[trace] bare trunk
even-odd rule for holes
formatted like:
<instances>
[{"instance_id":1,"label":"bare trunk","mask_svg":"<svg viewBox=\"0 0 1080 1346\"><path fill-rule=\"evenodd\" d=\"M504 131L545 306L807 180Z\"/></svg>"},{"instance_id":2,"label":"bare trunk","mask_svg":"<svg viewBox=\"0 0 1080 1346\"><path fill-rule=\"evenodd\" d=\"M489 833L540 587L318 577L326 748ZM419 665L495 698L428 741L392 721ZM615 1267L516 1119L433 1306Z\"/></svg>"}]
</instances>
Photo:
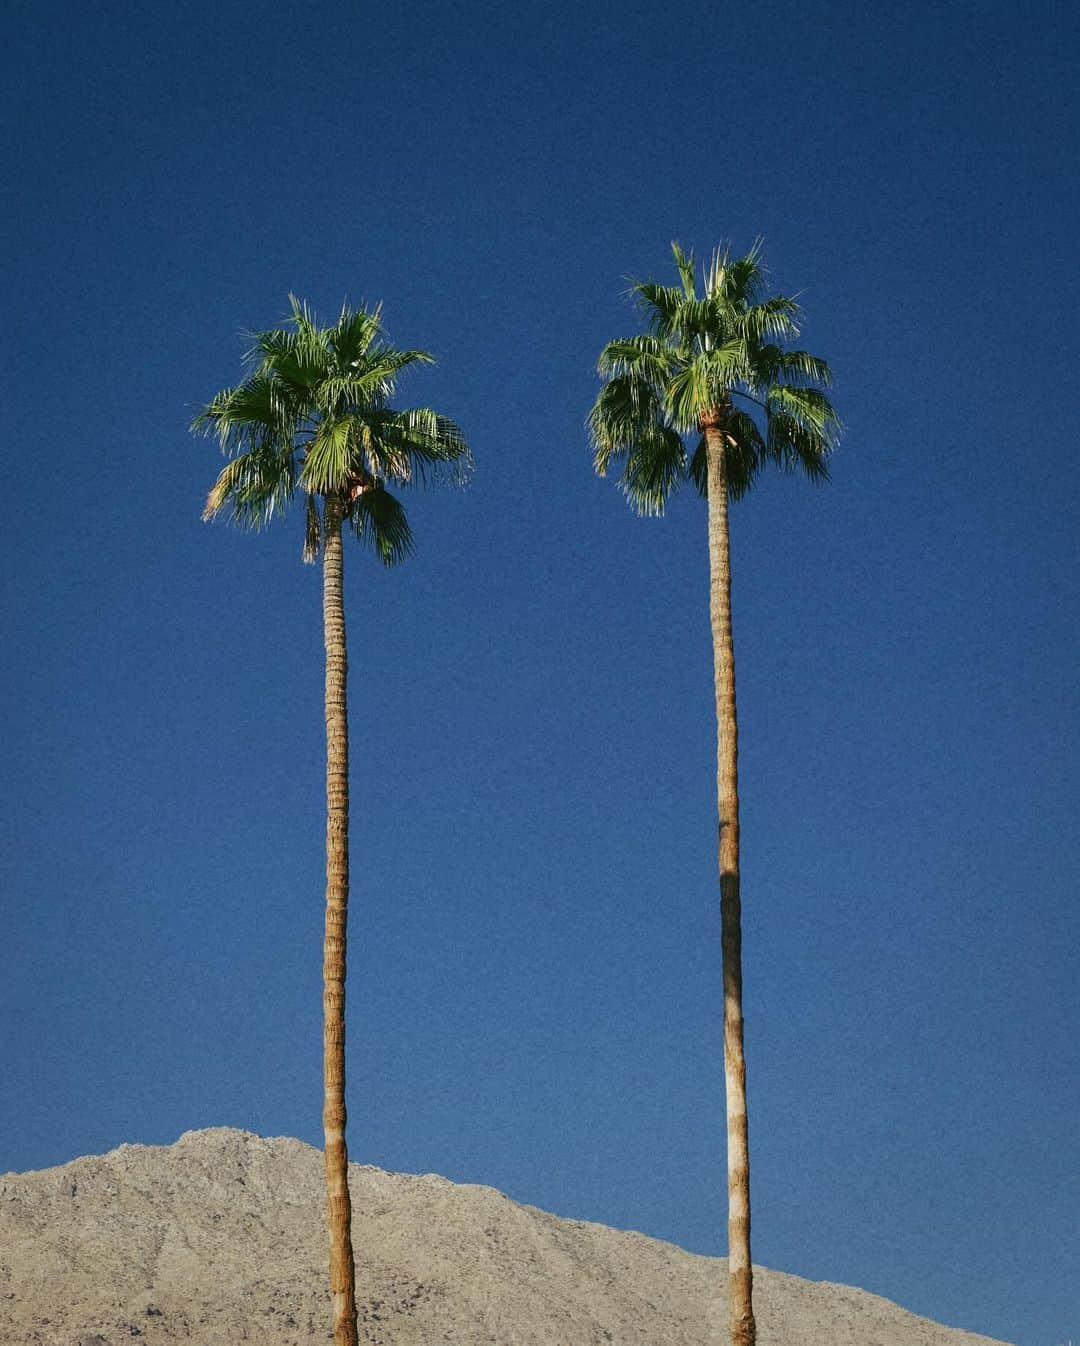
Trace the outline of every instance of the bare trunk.
<instances>
[{"instance_id":1,"label":"bare trunk","mask_svg":"<svg viewBox=\"0 0 1080 1346\"><path fill-rule=\"evenodd\" d=\"M707 447L708 492L708 530L710 565L710 613L713 645L717 741L717 780L724 1014L724 1059L727 1124L729 1301L732 1346L755 1346L756 1328L752 1305L752 1270L750 1246L749 1157L743 1037L738 792L738 755L734 655L731 620L728 500L725 465L724 407L701 420Z\"/></svg>"},{"instance_id":2,"label":"bare trunk","mask_svg":"<svg viewBox=\"0 0 1080 1346\"><path fill-rule=\"evenodd\" d=\"M354 1263L351 1239L351 1204L348 1183L345 1090L345 1018L346 932L349 879L348 826L349 816L347 694L347 667L342 576L342 501L328 496L324 508L325 531L323 608L325 648L325 709L327 744L327 823L326 846L327 874L324 949L324 1094L323 1114L331 1288L335 1346L357 1346Z\"/></svg>"}]
</instances>

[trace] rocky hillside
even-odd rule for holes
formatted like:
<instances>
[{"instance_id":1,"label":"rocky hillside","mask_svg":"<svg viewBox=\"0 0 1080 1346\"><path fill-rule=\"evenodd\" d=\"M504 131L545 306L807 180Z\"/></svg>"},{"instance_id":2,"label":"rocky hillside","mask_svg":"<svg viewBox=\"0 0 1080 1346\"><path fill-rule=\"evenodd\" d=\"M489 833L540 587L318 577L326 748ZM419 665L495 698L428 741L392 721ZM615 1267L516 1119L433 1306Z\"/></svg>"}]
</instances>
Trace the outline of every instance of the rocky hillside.
<instances>
[{"instance_id":1,"label":"rocky hillside","mask_svg":"<svg viewBox=\"0 0 1080 1346\"><path fill-rule=\"evenodd\" d=\"M187 1133L172 1147L125 1145L105 1156L83 1158L54 1169L0 1178L0 1341L6 1346L240 1346L308 1346L330 1342L320 1153L297 1141L217 1129ZM710 1346L726 1339L725 1268L713 1260L637 1234L555 1217L512 1201L491 1188L457 1185L436 1176L408 1176L355 1165L351 1169L363 1341L391 1346ZM993 1346L989 1339L942 1327L863 1291L759 1269L755 1281L760 1346Z\"/></svg>"}]
</instances>

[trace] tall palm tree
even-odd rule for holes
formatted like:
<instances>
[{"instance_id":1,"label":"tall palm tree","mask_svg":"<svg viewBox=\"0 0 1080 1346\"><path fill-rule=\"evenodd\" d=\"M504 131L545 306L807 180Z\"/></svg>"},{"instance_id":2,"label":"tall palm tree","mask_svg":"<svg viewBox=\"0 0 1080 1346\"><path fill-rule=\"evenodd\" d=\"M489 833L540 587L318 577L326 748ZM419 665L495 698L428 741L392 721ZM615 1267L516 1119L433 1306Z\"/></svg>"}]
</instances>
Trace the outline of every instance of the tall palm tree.
<instances>
[{"instance_id":1,"label":"tall palm tree","mask_svg":"<svg viewBox=\"0 0 1080 1346\"><path fill-rule=\"evenodd\" d=\"M327 759L326 906L324 948L324 1124L331 1290L335 1346L357 1346L355 1281L347 1168L345 1085L346 920L349 885L347 672L343 588L342 530L347 527L389 567L409 555L414 542L404 508L390 489L446 475L461 482L471 466L470 451L457 425L428 408L398 411L390 407L398 374L409 366L433 361L424 350L397 350L383 338L379 308L343 309L335 326L320 327L306 305L292 297L289 326L256 335L249 357L249 374L239 385L221 390L197 417L192 430L215 436L229 458L208 496L203 518L210 520L227 510L238 524L256 529L283 512L298 490L305 496L304 560L322 559Z\"/></svg>"},{"instance_id":2,"label":"tall palm tree","mask_svg":"<svg viewBox=\"0 0 1080 1346\"><path fill-rule=\"evenodd\" d=\"M831 381L825 361L782 344L797 334L798 307L790 297L762 297L764 279L758 243L743 257L733 258L728 248L718 249L703 272L703 294L697 293L693 257L672 244L680 285L634 284L632 291L650 331L606 344L597 366L605 381L589 417L596 472L605 476L613 460L624 460L620 484L631 505L642 515L662 515L671 492L688 479L707 501L711 620L717 733L717 781L728 1169L730 1327L733 1346L753 1346L756 1334L752 1303L748 1140L743 1036L736 702L730 599L728 501L741 498L769 462L823 481L841 424L822 387Z\"/></svg>"}]
</instances>

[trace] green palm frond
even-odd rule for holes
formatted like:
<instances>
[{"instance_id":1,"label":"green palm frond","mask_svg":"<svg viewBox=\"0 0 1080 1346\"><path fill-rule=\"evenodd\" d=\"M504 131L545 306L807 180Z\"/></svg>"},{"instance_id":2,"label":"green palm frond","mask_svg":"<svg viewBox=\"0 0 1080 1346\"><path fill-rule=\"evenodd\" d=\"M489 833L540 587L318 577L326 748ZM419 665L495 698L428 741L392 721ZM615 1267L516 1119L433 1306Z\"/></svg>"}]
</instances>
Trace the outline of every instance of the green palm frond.
<instances>
[{"instance_id":1,"label":"green palm frond","mask_svg":"<svg viewBox=\"0 0 1080 1346\"><path fill-rule=\"evenodd\" d=\"M380 332L381 314L381 304L370 310L361 307L352 312L344 305L337 324L327 333L327 342L340 368L346 368L361 361Z\"/></svg>"},{"instance_id":2,"label":"green palm frond","mask_svg":"<svg viewBox=\"0 0 1080 1346\"><path fill-rule=\"evenodd\" d=\"M265 374L292 388L301 397L306 396L333 367L334 361L326 330L319 328L314 315L305 303L290 294L291 328L279 328L253 334L247 359Z\"/></svg>"},{"instance_id":3,"label":"green palm frond","mask_svg":"<svg viewBox=\"0 0 1080 1346\"><path fill-rule=\"evenodd\" d=\"M825 481L829 479L828 444L822 437L796 419L779 411L769 417L768 430L768 454L771 459L786 470L790 472L800 468L814 481Z\"/></svg>"},{"instance_id":4,"label":"green palm frond","mask_svg":"<svg viewBox=\"0 0 1080 1346\"><path fill-rule=\"evenodd\" d=\"M673 241L671 245L673 255L680 277L685 297L689 300L696 300L696 289L694 273L694 260L693 253L686 254L677 242Z\"/></svg>"},{"instance_id":5,"label":"green palm frond","mask_svg":"<svg viewBox=\"0 0 1080 1346\"><path fill-rule=\"evenodd\" d=\"M613 340L603 348L596 367L601 375L616 374L631 374L656 386L662 386L672 371L672 357L669 348L658 338L650 334L641 334L626 338Z\"/></svg>"},{"instance_id":6,"label":"green palm frond","mask_svg":"<svg viewBox=\"0 0 1080 1346\"><path fill-rule=\"evenodd\" d=\"M249 362L254 363L262 376L272 379L282 390L286 390L299 399L305 399L325 376L329 366L326 351L297 340L296 334L284 331L257 333L248 356Z\"/></svg>"},{"instance_id":7,"label":"green palm frond","mask_svg":"<svg viewBox=\"0 0 1080 1346\"><path fill-rule=\"evenodd\" d=\"M777 382L814 384L830 387L832 380L831 372L826 361L803 350L786 350L778 345L770 343L759 347L753 355L753 378L755 385L764 388Z\"/></svg>"},{"instance_id":8,"label":"green palm frond","mask_svg":"<svg viewBox=\"0 0 1080 1346\"><path fill-rule=\"evenodd\" d=\"M328 331L319 327L316 315L306 302L291 293L289 298L293 331L298 344L305 350L322 351L326 349L328 337Z\"/></svg>"},{"instance_id":9,"label":"green palm frond","mask_svg":"<svg viewBox=\"0 0 1080 1346\"><path fill-rule=\"evenodd\" d=\"M351 527L360 541L374 550L384 565L390 567L406 559L414 550L413 536L403 506L386 488L384 483L378 482L364 489L353 503L348 516Z\"/></svg>"},{"instance_id":10,"label":"green palm frond","mask_svg":"<svg viewBox=\"0 0 1080 1346\"><path fill-rule=\"evenodd\" d=\"M347 416L333 418L327 417L319 421L307 445L301 476L302 483L309 492L321 495L339 494L344 490L358 463L356 427Z\"/></svg>"},{"instance_id":11,"label":"green palm frond","mask_svg":"<svg viewBox=\"0 0 1080 1346\"><path fill-rule=\"evenodd\" d=\"M434 357L424 350L414 349L398 350L383 343L371 350L370 362L372 375L393 380L400 371L416 363L431 364L435 362Z\"/></svg>"},{"instance_id":12,"label":"green palm frond","mask_svg":"<svg viewBox=\"0 0 1080 1346\"><path fill-rule=\"evenodd\" d=\"M664 408L673 425L683 432L689 432L698 425L702 412L707 410L712 404L708 372L705 361L698 359L684 362L666 383L664 390Z\"/></svg>"},{"instance_id":13,"label":"green palm frond","mask_svg":"<svg viewBox=\"0 0 1080 1346\"><path fill-rule=\"evenodd\" d=\"M798 335L797 317L800 311L796 301L784 296L775 296L761 303L747 307L740 316L739 326L749 342L759 343L769 338L790 338Z\"/></svg>"},{"instance_id":14,"label":"green palm frond","mask_svg":"<svg viewBox=\"0 0 1080 1346\"><path fill-rule=\"evenodd\" d=\"M619 485L640 516L661 516L664 512L668 498L686 476L687 466L686 454L681 437L675 430L656 422L649 430L635 441L632 452L628 453Z\"/></svg>"},{"instance_id":15,"label":"green palm frond","mask_svg":"<svg viewBox=\"0 0 1080 1346\"><path fill-rule=\"evenodd\" d=\"M415 408L406 411L387 413L384 420L374 422L378 427L377 444L408 465L400 475L390 470L376 473L404 482L416 480L425 484L437 480L448 480L455 485L464 485L473 471L472 455L461 428L453 421L429 408Z\"/></svg>"},{"instance_id":16,"label":"green palm frond","mask_svg":"<svg viewBox=\"0 0 1080 1346\"><path fill-rule=\"evenodd\" d=\"M687 303L696 304L697 300L688 300L680 287L661 286L653 282L641 282L634 285L632 292L652 332L663 341L681 340L686 325L684 307Z\"/></svg>"},{"instance_id":17,"label":"green palm frond","mask_svg":"<svg viewBox=\"0 0 1080 1346\"><path fill-rule=\"evenodd\" d=\"M760 260L763 245L762 240L757 238L747 253L736 259L732 259L730 247L724 246L715 250L706 283L708 294L721 296L725 303L734 307L741 307L751 304L760 292L765 276Z\"/></svg>"},{"instance_id":18,"label":"green palm frond","mask_svg":"<svg viewBox=\"0 0 1080 1346\"><path fill-rule=\"evenodd\" d=\"M257 529L270 522L276 513L285 511L295 487L294 467L291 458L283 458L265 450L256 449L233 458L225 465L208 495L202 518L208 522L228 509L234 521L242 526Z\"/></svg>"},{"instance_id":19,"label":"green palm frond","mask_svg":"<svg viewBox=\"0 0 1080 1346\"><path fill-rule=\"evenodd\" d=\"M840 429L839 419L828 397L820 389L798 385L774 384L767 391L767 404L770 416L779 412L790 415L821 436L831 449L834 445Z\"/></svg>"},{"instance_id":20,"label":"green palm frond","mask_svg":"<svg viewBox=\"0 0 1080 1346\"><path fill-rule=\"evenodd\" d=\"M257 374L239 386L222 390L195 418L191 428L196 433L211 435L217 439L222 451L231 454L260 447L290 435L296 420L297 408L289 390L281 387L277 382Z\"/></svg>"},{"instance_id":21,"label":"green palm frond","mask_svg":"<svg viewBox=\"0 0 1080 1346\"><path fill-rule=\"evenodd\" d=\"M400 371L416 363L433 364L434 358L425 351L417 350L400 351L386 346L370 348L367 359L339 368L335 367L320 380L316 393L319 406L322 411L333 414L352 408L368 408L382 406L394 395L396 378Z\"/></svg>"},{"instance_id":22,"label":"green palm frond","mask_svg":"<svg viewBox=\"0 0 1080 1346\"><path fill-rule=\"evenodd\" d=\"M664 427L664 413L659 397L650 384L631 375L626 374L613 377L602 387L589 417L589 426L595 449L594 466L599 475L605 476L611 461L631 452L637 441L654 433L657 426Z\"/></svg>"},{"instance_id":23,"label":"green palm frond","mask_svg":"<svg viewBox=\"0 0 1080 1346\"><path fill-rule=\"evenodd\" d=\"M819 389L797 386L773 385L768 392L768 454L773 461L790 471L800 468L813 479L823 481L829 477L828 460L838 441L842 426L830 400Z\"/></svg>"}]
</instances>

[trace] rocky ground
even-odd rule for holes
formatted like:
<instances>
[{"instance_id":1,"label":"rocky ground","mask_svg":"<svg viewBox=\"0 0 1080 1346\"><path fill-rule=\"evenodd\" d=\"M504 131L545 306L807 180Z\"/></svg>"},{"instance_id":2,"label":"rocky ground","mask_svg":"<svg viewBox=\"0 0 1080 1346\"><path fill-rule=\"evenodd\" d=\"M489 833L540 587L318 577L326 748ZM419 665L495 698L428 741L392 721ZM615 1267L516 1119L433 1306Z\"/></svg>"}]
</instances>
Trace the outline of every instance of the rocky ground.
<instances>
[{"instance_id":1,"label":"rocky ground","mask_svg":"<svg viewBox=\"0 0 1080 1346\"><path fill-rule=\"evenodd\" d=\"M216 1346L311 1346L330 1342L320 1153L301 1142L217 1129L187 1133L172 1147L125 1145L105 1156L83 1158L54 1169L0 1178L0 1341L6 1346ZM641 1235L556 1217L512 1201L493 1189L351 1166L362 1341L387 1346L721 1346L727 1334L724 1265ZM938 1325L857 1289L755 1269L760 1346L994 1346L990 1339Z\"/></svg>"}]
</instances>

